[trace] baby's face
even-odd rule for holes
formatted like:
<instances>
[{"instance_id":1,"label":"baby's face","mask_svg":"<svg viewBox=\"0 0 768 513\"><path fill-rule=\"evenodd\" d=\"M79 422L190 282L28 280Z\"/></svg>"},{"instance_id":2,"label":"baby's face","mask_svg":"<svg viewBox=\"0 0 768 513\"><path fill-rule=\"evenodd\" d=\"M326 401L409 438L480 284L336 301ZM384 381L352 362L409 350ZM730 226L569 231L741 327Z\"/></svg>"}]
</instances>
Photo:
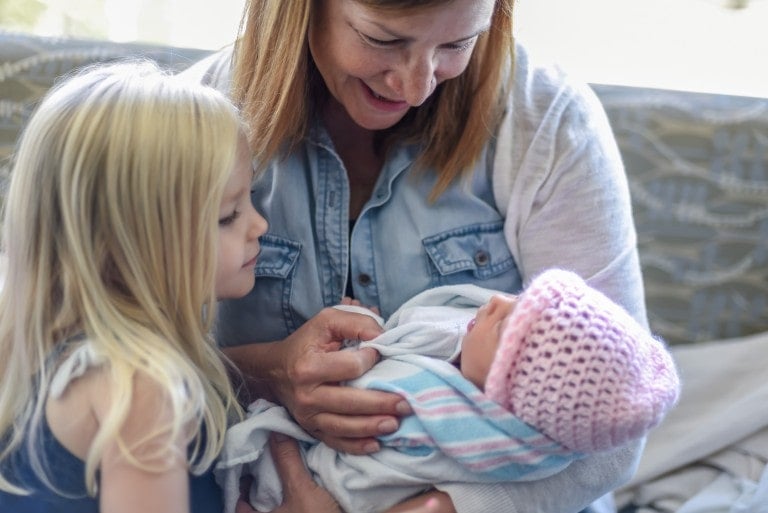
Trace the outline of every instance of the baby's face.
<instances>
[{"instance_id":1,"label":"baby's face","mask_svg":"<svg viewBox=\"0 0 768 513\"><path fill-rule=\"evenodd\" d=\"M498 345L501 331L509 315L514 309L517 302L516 296L498 294L494 296L484 305L480 307L474 319L469 323L466 334L462 342L461 369L462 374L479 388L484 390L484 384Z\"/></svg>"}]
</instances>

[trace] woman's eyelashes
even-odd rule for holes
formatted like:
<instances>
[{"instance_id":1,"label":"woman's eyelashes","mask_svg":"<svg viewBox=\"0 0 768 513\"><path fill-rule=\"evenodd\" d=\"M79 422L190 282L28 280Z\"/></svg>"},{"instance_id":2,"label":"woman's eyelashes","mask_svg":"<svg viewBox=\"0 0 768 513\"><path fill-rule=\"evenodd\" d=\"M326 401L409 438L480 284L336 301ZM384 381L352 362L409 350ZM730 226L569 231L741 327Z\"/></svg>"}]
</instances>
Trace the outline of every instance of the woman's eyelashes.
<instances>
[{"instance_id":1,"label":"woman's eyelashes","mask_svg":"<svg viewBox=\"0 0 768 513\"><path fill-rule=\"evenodd\" d=\"M232 213L224 217L219 219L218 224L219 222L219 226L227 226L232 224L240 215L240 211L236 210L235 209Z\"/></svg>"},{"instance_id":2,"label":"woman's eyelashes","mask_svg":"<svg viewBox=\"0 0 768 513\"><path fill-rule=\"evenodd\" d=\"M386 48L394 46L402 40L397 39L391 40L383 40L372 37L365 34L358 30L357 32L358 36L362 39L362 41L371 46L381 48Z\"/></svg>"},{"instance_id":3,"label":"woman's eyelashes","mask_svg":"<svg viewBox=\"0 0 768 513\"><path fill-rule=\"evenodd\" d=\"M377 48L391 48L403 43L403 39L384 40L375 38L357 30L356 32L363 42L370 46ZM478 36L474 36L466 40L445 44L441 46L442 48L458 52L465 51L472 48Z\"/></svg>"}]
</instances>

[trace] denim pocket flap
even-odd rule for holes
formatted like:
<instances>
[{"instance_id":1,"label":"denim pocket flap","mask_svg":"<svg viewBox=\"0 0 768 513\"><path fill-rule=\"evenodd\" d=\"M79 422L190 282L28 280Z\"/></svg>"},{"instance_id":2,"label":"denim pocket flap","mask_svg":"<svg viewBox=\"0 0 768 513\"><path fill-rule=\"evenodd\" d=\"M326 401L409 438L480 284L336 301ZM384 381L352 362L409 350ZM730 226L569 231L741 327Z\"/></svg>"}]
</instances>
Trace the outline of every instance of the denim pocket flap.
<instances>
[{"instance_id":1,"label":"denim pocket flap","mask_svg":"<svg viewBox=\"0 0 768 513\"><path fill-rule=\"evenodd\" d=\"M511 268L514 263L503 233L503 222L494 222L471 225L440 233L430 237L423 239L422 243L430 259L437 270L443 276L459 272L471 271L478 278L484 279L494 276Z\"/></svg>"},{"instance_id":2,"label":"denim pocket flap","mask_svg":"<svg viewBox=\"0 0 768 513\"><path fill-rule=\"evenodd\" d=\"M301 244L297 242L270 234L266 234L260 237L261 250L258 257L255 269L256 277L287 278L290 274L298 259L301 249Z\"/></svg>"}]
</instances>

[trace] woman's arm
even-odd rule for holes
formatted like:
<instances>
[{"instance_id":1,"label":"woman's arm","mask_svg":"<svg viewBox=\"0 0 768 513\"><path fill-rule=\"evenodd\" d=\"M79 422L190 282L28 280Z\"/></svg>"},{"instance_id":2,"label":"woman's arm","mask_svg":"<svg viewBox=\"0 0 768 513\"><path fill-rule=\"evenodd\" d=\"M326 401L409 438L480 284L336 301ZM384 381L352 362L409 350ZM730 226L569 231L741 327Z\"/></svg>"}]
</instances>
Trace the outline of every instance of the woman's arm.
<instances>
[{"instance_id":1,"label":"woman's arm","mask_svg":"<svg viewBox=\"0 0 768 513\"><path fill-rule=\"evenodd\" d=\"M456 512L494 511L523 512L533 511L547 513L572 513L583 509L601 497L611 492L629 480L637 468L644 441L637 441L619 449L590 456L575 462L559 473L540 480L485 485L456 483L439 484L435 487L451 496Z\"/></svg>"},{"instance_id":2,"label":"woman's arm","mask_svg":"<svg viewBox=\"0 0 768 513\"><path fill-rule=\"evenodd\" d=\"M328 492L318 486L311 477L305 466L296 441L283 435L273 434L269 441L270 448L283 489L283 504L270 513L340 513L341 509ZM450 501L446 504L447 495L440 492L430 492L400 505L386 513L452 513L454 509L448 509ZM241 500L237 505L235 513L256 513L247 502Z\"/></svg>"},{"instance_id":3,"label":"woman's arm","mask_svg":"<svg viewBox=\"0 0 768 513\"><path fill-rule=\"evenodd\" d=\"M647 325L643 286L628 184L621 156L607 117L596 95L586 84L570 83L559 71L528 66L525 52L520 50L517 55L518 75L508 114L499 132L493 171L494 194L505 218L504 232L511 252L526 282L545 269L559 267L573 271L624 308L642 325Z\"/></svg>"},{"instance_id":4,"label":"woman's arm","mask_svg":"<svg viewBox=\"0 0 768 513\"><path fill-rule=\"evenodd\" d=\"M343 339L368 340L378 335L382 330L375 321L366 315L326 308L283 341L225 348L225 353L243 372L250 388L262 397L273 400L286 407L305 430L334 449L355 454L364 454L377 451L379 446L376 436L393 432L398 428L398 417L411 412L407 402L396 394L338 386L343 382L359 377L376 363L378 356L375 350L339 351Z\"/></svg>"},{"instance_id":5,"label":"woman's arm","mask_svg":"<svg viewBox=\"0 0 768 513\"><path fill-rule=\"evenodd\" d=\"M416 496L401 503L385 511L384 513L415 513L419 511L431 511L435 513L457 513L449 494L436 490L432 490L423 494Z\"/></svg>"},{"instance_id":6,"label":"woman's arm","mask_svg":"<svg viewBox=\"0 0 768 513\"><path fill-rule=\"evenodd\" d=\"M511 251L526 283L543 270L554 267L568 269L580 275L591 285L625 308L642 325L647 326L643 286L627 180L619 151L605 113L595 95L586 84L570 83L560 70L529 65L524 49L519 48L516 57L516 77L505 134L500 131L493 174L495 196L499 205L504 205L505 221L504 232ZM627 481L636 469L643 445L639 442L577 461L558 474L542 480L491 486L450 485L437 487L451 495L458 511L540 511L548 513L579 510Z\"/></svg>"}]
</instances>

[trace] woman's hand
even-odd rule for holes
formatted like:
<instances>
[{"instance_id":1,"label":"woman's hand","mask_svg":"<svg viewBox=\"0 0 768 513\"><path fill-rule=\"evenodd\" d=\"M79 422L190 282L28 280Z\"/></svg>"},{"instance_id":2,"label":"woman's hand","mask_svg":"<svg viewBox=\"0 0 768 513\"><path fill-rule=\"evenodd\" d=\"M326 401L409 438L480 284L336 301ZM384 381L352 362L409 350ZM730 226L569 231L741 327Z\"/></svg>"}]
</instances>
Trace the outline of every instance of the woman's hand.
<instances>
[{"instance_id":1,"label":"woman's hand","mask_svg":"<svg viewBox=\"0 0 768 513\"><path fill-rule=\"evenodd\" d=\"M371 348L338 351L344 339L367 340L376 337L382 330L369 316L326 308L276 347L281 354L282 367L277 369L272 388L278 398L305 430L334 449L356 454L372 453L380 449L379 444L375 437L395 431L399 424L398 416L412 412L407 402L396 394L358 389L338 385L343 382L359 377L378 361L378 353Z\"/></svg>"},{"instance_id":2,"label":"woman's hand","mask_svg":"<svg viewBox=\"0 0 768 513\"><path fill-rule=\"evenodd\" d=\"M380 312L378 308L374 306L363 305L359 300L346 296L344 296L339 304L344 305L355 306L365 308L380 316Z\"/></svg>"},{"instance_id":3,"label":"woman's hand","mask_svg":"<svg viewBox=\"0 0 768 513\"><path fill-rule=\"evenodd\" d=\"M270 448L283 489L283 504L270 513L341 513L341 509L328 492L316 484L307 470L302 459L297 443L292 439L281 434L273 433L269 440ZM414 501L412 505L396 509L401 513L441 513L448 510L440 509L439 501L432 497L419 501ZM235 513L259 513L242 500L236 506Z\"/></svg>"},{"instance_id":4,"label":"woman's hand","mask_svg":"<svg viewBox=\"0 0 768 513\"><path fill-rule=\"evenodd\" d=\"M407 500L385 511L384 513L457 513L449 494L436 490L431 490Z\"/></svg>"},{"instance_id":5,"label":"woman's hand","mask_svg":"<svg viewBox=\"0 0 768 513\"><path fill-rule=\"evenodd\" d=\"M269 444L277 472L282 485L283 493L283 503L270 513L341 513L341 509L331 495L315 483L304 464L296 441L282 434L274 433L270 436ZM235 513L259 513L242 498L236 504ZM246 490L244 497L248 495Z\"/></svg>"},{"instance_id":6,"label":"woman's hand","mask_svg":"<svg viewBox=\"0 0 768 513\"><path fill-rule=\"evenodd\" d=\"M380 334L382 329L368 315L325 308L282 342L228 348L226 352L245 373L261 382L260 394L269 393L269 397L286 407L305 430L334 449L355 454L364 454L377 451L380 447L375 437L395 431L399 424L399 417L411 413L408 403L396 394L346 387L338 384L359 377L373 366L378 359L378 353L371 348L339 351L344 340L369 340Z\"/></svg>"},{"instance_id":7,"label":"woman's hand","mask_svg":"<svg viewBox=\"0 0 768 513\"><path fill-rule=\"evenodd\" d=\"M269 440L270 448L283 489L283 504L271 513L298 513L302 512L323 513L341 513L340 507L327 491L316 484L305 467L297 443L292 439L283 435L273 433Z\"/></svg>"}]
</instances>

